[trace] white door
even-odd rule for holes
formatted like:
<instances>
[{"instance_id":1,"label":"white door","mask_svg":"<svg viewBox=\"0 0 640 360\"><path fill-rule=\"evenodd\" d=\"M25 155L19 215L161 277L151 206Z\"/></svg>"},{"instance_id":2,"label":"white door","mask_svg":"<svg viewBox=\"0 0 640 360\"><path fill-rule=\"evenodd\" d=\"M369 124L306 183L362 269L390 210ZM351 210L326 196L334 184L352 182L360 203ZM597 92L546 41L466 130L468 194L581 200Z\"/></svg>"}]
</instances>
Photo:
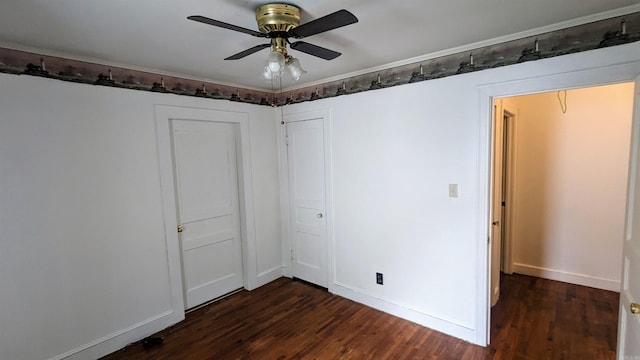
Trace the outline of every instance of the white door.
<instances>
[{"instance_id":1,"label":"white door","mask_svg":"<svg viewBox=\"0 0 640 360\"><path fill-rule=\"evenodd\" d=\"M640 359L640 304L640 255L640 177L638 171L640 164L640 158L638 152L640 137L640 78L637 78L635 86L635 107L633 123L632 144L632 149L630 163L627 211L627 220L624 245L623 246L623 262L622 287L620 297L620 305L617 354L619 360Z\"/></svg>"},{"instance_id":2,"label":"white door","mask_svg":"<svg viewBox=\"0 0 640 360\"><path fill-rule=\"evenodd\" d=\"M503 208L502 204L503 199L504 144L504 122L502 106L494 105L494 135L493 164L493 187L492 191L493 195L491 210L491 220L492 218L491 230L491 306L495 305L499 299L500 287L500 265L502 256L501 252L502 244ZM495 103L501 102L501 100L496 100Z\"/></svg>"},{"instance_id":3,"label":"white door","mask_svg":"<svg viewBox=\"0 0 640 360\"><path fill-rule=\"evenodd\" d=\"M243 282L238 191L235 124L188 120L171 120L174 165L178 214L178 223L182 228L179 236L181 245L186 308L191 308L242 287Z\"/></svg>"},{"instance_id":4,"label":"white door","mask_svg":"<svg viewBox=\"0 0 640 360\"><path fill-rule=\"evenodd\" d=\"M325 211L326 203L323 119L314 119L287 123L287 142L289 181L289 194L291 214L292 254L292 276L308 281L326 288L328 284L328 270L327 261L328 255L326 233L326 217Z\"/></svg>"}]
</instances>

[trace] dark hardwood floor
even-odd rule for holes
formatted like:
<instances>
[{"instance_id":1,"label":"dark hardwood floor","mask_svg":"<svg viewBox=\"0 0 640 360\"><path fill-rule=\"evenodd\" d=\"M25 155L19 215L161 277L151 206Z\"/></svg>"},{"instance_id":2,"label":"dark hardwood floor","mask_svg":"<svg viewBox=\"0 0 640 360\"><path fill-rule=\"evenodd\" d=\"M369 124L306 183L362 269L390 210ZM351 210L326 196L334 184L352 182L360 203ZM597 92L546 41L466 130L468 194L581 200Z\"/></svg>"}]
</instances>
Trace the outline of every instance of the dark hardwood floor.
<instances>
[{"instance_id":1,"label":"dark hardwood floor","mask_svg":"<svg viewBox=\"0 0 640 360\"><path fill-rule=\"evenodd\" d=\"M617 293L520 275L502 275L502 296L492 312L491 346L485 348L479 347L334 295L303 282L283 278L250 292L244 291L187 314L186 320L155 335L165 338L163 344L144 348L141 343L136 343L103 358L103 360L138 359L401 359L615 359L618 301Z\"/></svg>"}]
</instances>

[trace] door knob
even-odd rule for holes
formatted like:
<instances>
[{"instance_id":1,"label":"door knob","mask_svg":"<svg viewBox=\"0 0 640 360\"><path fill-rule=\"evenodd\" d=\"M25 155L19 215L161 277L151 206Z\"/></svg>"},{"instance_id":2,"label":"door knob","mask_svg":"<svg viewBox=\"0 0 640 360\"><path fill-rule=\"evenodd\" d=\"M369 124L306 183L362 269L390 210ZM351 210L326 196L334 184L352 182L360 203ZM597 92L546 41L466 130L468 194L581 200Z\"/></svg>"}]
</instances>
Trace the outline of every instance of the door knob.
<instances>
[{"instance_id":1,"label":"door knob","mask_svg":"<svg viewBox=\"0 0 640 360\"><path fill-rule=\"evenodd\" d=\"M184 231L184 227L182 225L178 225L177 228L177 232L180 233Z\"/></svg>"},{"instance_id":2,"label":"door knob","mask_svg":"<svg viewBox=\"0 0 640 360\"><path fill-rule=\"evenodd\" d=\"M323 219L323 214L322 213L318 213L317 216L317 218L321 219L322 217Z\"/></svg>"},{"instance_id":3,"label":"door knob","mask_svg":"<svg viewBox=\"0 0 640 360\"><path fill-rule=\"evenodd\" d=\"M635 303L631 303L630 308L632 314L640 314L640 304Z\"/></svg>"}]
</instances>

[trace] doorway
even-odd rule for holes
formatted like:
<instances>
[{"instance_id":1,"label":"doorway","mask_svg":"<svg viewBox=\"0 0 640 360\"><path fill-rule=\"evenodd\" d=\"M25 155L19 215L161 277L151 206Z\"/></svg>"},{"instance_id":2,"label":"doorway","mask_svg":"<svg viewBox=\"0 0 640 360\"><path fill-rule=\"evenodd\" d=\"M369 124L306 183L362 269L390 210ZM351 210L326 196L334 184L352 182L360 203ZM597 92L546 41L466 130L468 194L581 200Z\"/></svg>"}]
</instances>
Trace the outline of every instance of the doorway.
<instances>
[{"instance_id":1,"label":"doorway","mask_svg":"<svg viewBox=\"0 0 640 360\"><path fill-rule=\"evenodd\" d=\"M492 237L491 246L492 261L491 266L491 306L495 305L499 299L500 291L500 273L511 273L511 262L504 259L511 259L511 244L509 231L512 227L510 223L512 216L506 213L512 209L512 177L515 172L515 161L514 157L515 141L515 114L504 108L503 100L497 99L494 104L493 181L492 217L491 230Z\"/></svg>"},{"instance_id":2,"label":"doorway","mask_svg":"<svg viewBox=\"0 0 640 360\"><path fill-rule=\"evenodd\" d=\"M283 115L282 145L284 145L286 157L282 163L282 178L287 179L282 193L283 203L287 205L287 233L289 237L289 244L286 256L290 261L289 275L325 288L331 289L332 267L333 259L331 255L331 219L330 186L330 158L326 138L329 120L329 115L327 110Z\"/></svg>"},{"instance_id":3,"label":"doorway","mask_svg":"<svg viewBox=\"0 0 640 360\"><path fill-rule=\"evenodd\" d=\"M237 130L235 124L222 122L180 119L170 119L176 198L177 203L178 227L182 260L182 267L185 295L186 309L190 309L243 287L243 273L239 201L237 141Z\"/></svg>"},{"instance_id":4,"label":"doorway","mask_svg":"<svg viewBox=\"0 0 640 360\"><path fill-rule=\"evenodd\" d=\"M491 292L491 305L495 305L494 293L499 290L500 269L508 274L512 272L618 292L620 288L622 250L633 106L633 82L612 85L555 91L530 95L496 98L494 122L492 203L491 218L493 225L499 220L502 229L492 229ZM503 191L507 193L506 210L502 207Z\"/></svg>"},{"instance_id":5,"label":"doorway","mask_svg":"<svg viewBox=\"0 0 640 360\"><path fill-rule=\"evenodd\" d=\"M249 136L249 123L248 114L221 110L194 108L165 105L154 106L158 159L160 169L161 195L165 236L171 293L171 310L176 322L184 319L185 309L194 307L185 298L186 283L185 279L181 238L189 231L193 231L194 226L183 226L183 233L179 232L178 221L183 220L178 208L178 190L173 150L174 124L181 123L189 124L187 130L193 124L218 124L213 132L218 134L222 140L216 145L225 144L224 151L229 165L236 165L236 172L231 171L228 175L237 178L228 182L237 184L237 200L233 200L236 196L226 197L237 203L239 213L239 238L241 252L240 259L240 270L237 269L230 273L238 274L232 287L242 287L251 290L257 286L256 270L257 266L256 256L249 256L255 249L256 239L252 224L254 217L252 172ZM238 229L236 226L234 231L221 232L226 235L236 233ZM204 182L210 182L203 176L195 176ZM224 163L224 156L218 156L218 162ZM235 151L235 161L229 160L234 158L233 151ZM204 140L204 148L208 146ZM212 158L208 154L205 158Z\"/></svg>"}]
</instances>

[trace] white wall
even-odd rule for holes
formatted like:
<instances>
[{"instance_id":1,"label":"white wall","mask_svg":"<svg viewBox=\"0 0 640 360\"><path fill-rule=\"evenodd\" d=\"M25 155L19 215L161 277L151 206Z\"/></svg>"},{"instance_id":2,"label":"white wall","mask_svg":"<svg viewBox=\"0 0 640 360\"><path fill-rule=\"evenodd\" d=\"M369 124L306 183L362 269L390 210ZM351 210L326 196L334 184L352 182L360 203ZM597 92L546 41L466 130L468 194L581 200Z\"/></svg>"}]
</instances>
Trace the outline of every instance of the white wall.
<instances>
[{"instance_id":1,"label":"white wall","mask_svg":"<svg viewBox=\"0 0 640 360\"><path fill-rule=\"evenodd\" d=\"M171 301L170 274L168 268L153 105L159 104L235 111L249 114L250 157L252 161L253 203L255 232L257 272L249 275L259 286L260 274L272 269L279 272L282 264L278 191L277 152L272 108L251 105L70 83L34 77L0 74L0 305L0 359L47 359L76 354L71 358L96 358L150 334L179 320L184 315Z\"/></svg>"},{"instance_id":2,"label":"white wall","mask_svg":"<svg viewBox=\"0 0 640 360\"><path fill-rule=\"evenodd\" d=\"M284 267L282 253L281 220L277 145L276 141L278 124L273 121L273 112L271 108L262 106L257 109L252 106L245 106L250 109L250 129L253 194L253 202L256 240L256 252L250 255L256 257L256 285L261 286L274 279L282 276Z\"/></svg>"},{"instance_id":3,"label":"white wall","mask_svg":"<svg viewBox=\"0 0 640 360\"><path fill-rule=\"evenodd\" d=\"M491 97L544 91L557 88L631 79L640 72L640 43L603 49L479 72L289 106L284 109L286 114L329 109L331 113L330 151L332 155L333 214L332 245L335 264L330 270L330 291L458 337L480 344L487 342L489 271L487 246L489 215L489 160ZM448 197L448 184L459 184L459 198ZM384 286L375 284L375 272L383 272L385 279Z\"/></svg>"},{"instance_id":4,"label":"white wall","mask_svg":"<svg viewBox=\"0 0 640 360\"><path fill-rule=\"evenodd\" d=\"M616 291L619 291L623 232L624 232L626 195L633 100L633 83L567 90L567 111L563 114L556 92L515 97L511 99L517 108L515 135L517 166L514 179L515 198L513 204L513 268L516 272Z\"/></svg>"},{"instance_id":5,"label":"white wall","mask_svg":"<svg viewBox=\"0 0 640 360\"><path fill-rule=\"evenodd\" d=\"M285 109L290 112L327 108L331 110L330 150L332 154L333 194L334 252L335 269L329 290L344 296L411 319L431 327L469 339L473 337L475 308L468 303L475 295L475 264L474 241L477 232L478 126L471 119L475 119L473 103L477 101L476 89L469 85L468 75L448 78L296 105ZM459 184L459 198L448 197L448 184ZM384 286L376 285L375 272L384 273Z\"/></svg>"}]
</instances>

